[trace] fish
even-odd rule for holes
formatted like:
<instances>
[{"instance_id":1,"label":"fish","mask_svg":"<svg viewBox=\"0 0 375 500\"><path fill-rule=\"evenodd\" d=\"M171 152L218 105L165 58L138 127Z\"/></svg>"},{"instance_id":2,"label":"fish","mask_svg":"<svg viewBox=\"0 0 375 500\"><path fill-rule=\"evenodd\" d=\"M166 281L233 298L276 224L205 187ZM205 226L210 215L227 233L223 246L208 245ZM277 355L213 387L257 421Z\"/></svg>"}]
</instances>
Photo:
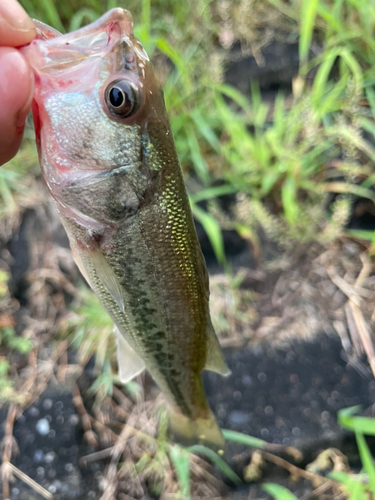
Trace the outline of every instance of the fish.
<instances>
[{"instance_id":1,"label":"fish","mask_svg":"<svg viewBox=\"0 0 375 500\"><path fill-rule=\"evenodd\" d=\"M116 7L96 21L74 32L62 35L49 26L36 22L38 37L21 50L34 71L35 90L32 108L39 159L43 178L54 201L69 239L74 259L84 277L114 322L120 379L124 384L146 368L169 402L169 425L171 438L185 446L200 443L222 452L226 442L207 401L201 378L201 370L210 370L225 376L230 374L212 324L209 308L209 281L204 258L199 244L162 92L147 53L134 34L131 13Z\"/></svg>"}]
</instances>

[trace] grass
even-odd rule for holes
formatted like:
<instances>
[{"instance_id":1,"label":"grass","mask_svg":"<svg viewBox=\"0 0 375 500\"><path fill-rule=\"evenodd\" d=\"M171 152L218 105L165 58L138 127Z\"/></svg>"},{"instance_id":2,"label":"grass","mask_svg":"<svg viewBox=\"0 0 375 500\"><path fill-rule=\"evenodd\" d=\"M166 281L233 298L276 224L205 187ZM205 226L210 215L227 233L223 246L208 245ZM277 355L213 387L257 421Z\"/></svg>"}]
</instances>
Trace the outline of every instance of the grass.
<instances>
[{"instance_id":1,"label":"grass","mask_svg":"<svg viewBox=\"0 0 375 500\"><path fill-rule=\"evenodd\" d=\"M352 407L338 411L338 422L345 428L355 433L358 449L362 465L362 471L358 474L335 471L329 474L329 478L340 484L340 489L345 496L346 500L368 500L374 497L375 493L375 465L374 460L364 436L375 436L375 419L371 418L354 416L358 411L360 407ZM263 489L277 500L299 500L292 493L282 486L274 484L264 484Z\"/></svg>"},{"instance_id":2,"label":"grass","mask_svg":"<svg viewBox=\"0 0 375 500\"><path fill-rule=\"evenodd\" d=\"M363 468L360 473L338 471L332 472L327 476L327 480L331 480L339 485L340 497L349 500L369 500L375 493L375 464L365 439L364 435L375 436L375 418L355 417L354 414L359 410L358 406L338 411L338 422L346 429L355 432L358 449ZM175 467L180 487L180 497L186 500L190 500L190 476L189 472L190 464L189 453L198 453L210 459L222 473L228 479L235 484L241 484L241 480L218 455L202 446L195 446L186 450L173 444L170 452L172 461ZM227 442L231 441L257 449L266 449L268 444L262 440L233 431L223 431ZM277 500L299 500L288 489L280 485L272 483L264 483L261 488Z\"/></svg>"},{"instance_id":3,"label":"grass","mask_svg":"<svg viewBox=\"0 0 375 500\"><path fill-rule=\"evenodd\" d=\"M22 336L16 335L14 328L15 324L13 316L14 309L7 284L10 277L8 273L0 270L0 407L9 402L22 405L27 396L16 385L13 376L14 366L18 357L28 354L33 347L33 342Z\"/></svg>"},{"instance_id":4,"label":"grass","mask_svg":"<svg viewBox=\"0 0 375 500\"><path fill-rule=\"evenodd\" d=\"M248 219L232 226L241 234L276 217L278 229L264 228L282 243L296 241L331 240L342 234L350 215L353 200L359 197L375 200L372 188L374 175L375 94L373 90L374 44L372 35L375 21L369 2L342 0L309 0L285 2L280 0L268 0L268 15L261 7L253 13L259 24L266 22L272 27L277 22L299 38L300 72L295 77L292 96L278 95L273 103L264 103L257 83L253 82L251 95L247 97L222 82L225 58L229 57L227 49L217 43L221 27L220 16L227 18L234 38L255 42L258 27L253 19L246 32L238 17L247 5L228 7L225 12L203 0L196 1L193 9L167 2L145 0L126 3L136 19L135 32L154 61L163 86L166 103L181 163L188 177L188 187L197 186L191 191L193 215L204 227L219 263L224 263L225 257L220 222L211 210L206 211L194 198L198 189L201 197L210 197L214 183L225 181L226 190L241 194L248 202ZM51 1L22 0L22 4L30 14L63 31L74 29L94 20L106 10L124 4L120 1L101 2L97 0L71 1L58 5ZM329 193L335 193L337 203L329 203ZM234 203L232 219L236 219L237 207ZM172 66L165 64L166 58L172 62Z\"/></svg>"},{"instance_id":5,"label":"grass","mask_svg":"<svg viewBox=\"0 0 375 500\"><path fill-rule=\"evenodd\" d=\"M20 0L29 14L62 31L75 30L116 6L128 8L136 21L135 32L154 62L162 84L178 152L186 176L194 218L204 227L219 263L225 263L222 229L233 229L258 247L257 229L260 225L270 238L286 246L299 241L332 241L343 235L371 241L370 254L375 255L375 231L345 231L355 198L365 198L374 204L375 116L374 68L375 64L374 38L375 16L372 3L364 0L268 0L250 8L246 0L235 2L212 2L201 0L184 3L165 0L128 0L69 0L57 3L52 0ZM256 81L252 82L250 96L244 96L236 89L224 83L224 63L230 59L230 40L239 41L261 61L261 47L268 42L260 28L266 25L277 40L283 31L287 41L298 41L300 64L290 95L279 93L273 102L265 101ZM96 380L91 389L97 401L102 401L112 393L117 382L112 324L91 293L81 292L81 303L64 327L63 332L76 348L83 366L96 352ZM157 490L166 470L175 473L179 487L178 498L192 499L192 466L195 454L206 456L235 484L240 480L223 460L202 447L194 447L189 450L166 443L165 428L160 426L155 455L144 453L132 467L136 474L144 474ZM358 475L342 472L331 473L350 500L362 500L375 494L375 468L364 434L374 435L374 420L354 416L354 409L339 413L339 424L355 432L364 471ZM29 176L35 174L36 154L28 137L19 155L0 171L0 217L5 221L19 212L21 199L28 189ZM28 340L16 336L12 325L0 328L0 393L2 398L17 402L17 393L9 376L9 356L26 354L32 346ZM227 440L264 449L264 441L225 430ZM280 485L267 484L264 489L276 499L289 500L296 497ZM237 195L229 212L222 210L217 198L227 194ZM0 297L1 305L7 305L6 276L0 275L0 285L5 291ZM126 389L132 397L137 397L138 386L130 383Z\"/></svg>"}]
</instances>

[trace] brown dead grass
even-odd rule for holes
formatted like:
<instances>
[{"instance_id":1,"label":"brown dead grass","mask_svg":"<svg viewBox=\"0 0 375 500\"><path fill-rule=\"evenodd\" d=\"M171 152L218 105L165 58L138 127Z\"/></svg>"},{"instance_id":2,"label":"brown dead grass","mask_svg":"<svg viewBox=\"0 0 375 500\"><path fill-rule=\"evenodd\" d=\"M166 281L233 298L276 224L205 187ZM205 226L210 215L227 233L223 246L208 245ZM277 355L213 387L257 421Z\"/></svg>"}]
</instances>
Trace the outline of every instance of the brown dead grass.
<instances>
[{"instance_id":1,"label":"brown dead grass","mask_svg":"<svg viewBox=\"0 0 375 500\"><path fill-rule=\"evenodd\" d=\"M40 233L29 232L32 250L29 269L25 278L27 284L27 308L23 308L9 296L0 320L15 323L15 316L23 327L23 334L34 341L35 348L25 357L14 359L11 369L17 393L23 395L23 400L9 406L2 456L3 497L7 498L9 483L17 470L10 464L18 449L12 434L14 422L30 404L37 399L49 384L62 384L72 387L73 400L84 430L84 439L97 450L82 459L81 466L96 460L107 459L101 500L117 499L141 499L145 494L145 485L158 485L160 499L178 499L179 486L172 462L158 440L166 430L159 426L158 409L163 409L163 399L153 393L141 392L137 400L132 399L123 388L114 387L112 397L103 395L92 404L88 404L76 381L83 372L84 365L66 363L69 344L66 340L59 343L54 340L61 320L68 314L68 303L80 295L76 285L79 276L69 251L55 243L55 237L62 229L43 187L39 187L41 195L34 206L41 225ZM340 336L347 361L359 371L369 370L362 360L366 354L371 369L375 374L374 333L375 269L363 246L347 238L325 247L317 245L298 247L292 255L280 255L279 259L265 262L255 270L240 268L234 270L232 276L220 274L211 277L211 307L213 319L223 346L251 347L260 342L282 347L296 338L308 340L323 332ZM226 487L214 474L212 466L196 455L191 455L192 499L224 498ZM262 454L262 460L272 460L295 475L306 476L284 460ZM317 489L330 498L343 498L335 485L324 483ZM29 486L39 488L29 481Z\"/></svg>"}]
</instances>

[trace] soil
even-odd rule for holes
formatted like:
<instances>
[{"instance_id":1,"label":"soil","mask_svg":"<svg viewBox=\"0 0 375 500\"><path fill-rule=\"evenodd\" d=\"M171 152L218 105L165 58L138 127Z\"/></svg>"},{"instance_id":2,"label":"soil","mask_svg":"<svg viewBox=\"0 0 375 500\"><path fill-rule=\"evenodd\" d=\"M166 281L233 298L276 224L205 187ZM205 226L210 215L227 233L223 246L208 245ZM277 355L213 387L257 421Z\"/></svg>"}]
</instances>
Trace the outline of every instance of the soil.
<instances>
[{"instance_id":1,"label":"soil","mask_svg":"<svg viewBox=\"0 0 375 500\"><path fill-rule=\"evenodd\" d=\"M296 447L303 453L302 467L316 458L321 451L330 447L338 448L350 458L352 467L359 467L358 456L352 435L342 430L337 423L338 409L360 404L370 414L375 412L375 382L364 353L355 350L346 323L348 297L332 279L339 276L353 286L363 264L359 257L365 248L348 240L328 248L300 246L291 254L282 253L274 242L265 240L262 247L262 262L255 258L248 245L233 232L224 232L226 249L233 266L233 274L242 273L244 278L240 287L232 287L216 263L205 234L197 227L211 275L213 313L224 347L224 353L233 375L224 379L213 373L204 373L204 382L210 404L222 427L260 438L270 443ZM97 450L87 444L87 430L82 427L82 417L73 401L72 390L79 373L62 383L53 368L47 379L47 386L15 422L13 433L19 452L13 450L12 463L22 472L39 484L57 500L81 498L99 500L106 485L105 472L109 461L101 460L85 463L81 459ZM16 313L18 332L26 328L35 330L41 340L49 336L42 359L46 365L53 358L52 339L60 317L74 297L74 286L81 280L69 254L67 238L42 187L38 184L41 194L41 208L24 211L19 230L2 250L1 257L9 266L12 275L11 292L21 305ZM271 93L280 88L288 88L298 66L297 46L275 42L264 49L265 67L259 68L251 57L228 66L227 80L247 93L249 78L259 77L262 91ZM292 483L287 472L275 466L265 465L262 480L286 484L299 498L308 499L314 488L309 481L302 479ZM235 488L232 483L222 487L222 497L236 499L269 498L260 490L260 481ZM225 459L241 478L254 450L230 443ZM43 497L17 477L10 487L10 500L37 500ZM373 270L365 284L369 294L363 304L363 319L370 325L375 286ZM355 214L351 227L361 227L361 216L369 228L369 216L366 210ZM145 486L136 499L157 498ZM70 349L67 361L73 372L76 367L75 353ZM85 372L77 384L84 387L91 373ZM0 411L0 420L6 422L8 407ZM226 316L226 324L220 328L220 314ZM43 286L30 289L39 279Z\"/></svg>"},{"instance_id":2,"label":"soil","mask_svg":"<svg viewBox=\"0 0 375 500\"><path fill-rule=\"evenodd\" d=\"M82 441L83 433L79 417L72 402L72 391L52 384L33 405L28 408L18 419L14 427L14 437L18 443L19 453L14 461L16 467L51 493L55 500L84 498L91 499L97 499L98 483L103 476L101 472L103 465L95 463L80 469L78 458L94 451ZM27 487L23 481L17 480L11 487L11 499L18 500L38 500L43 497L32 488Z\"/></svg>"},{"instance_id":3,"label":"soil","mask_svg":"<svg viewBox=\"0 0 375 500\"><path fill-rule=\"evenodd\" d=\"M336 286L329 287L322 266L332 254L338 271L349 262L355 275L361 267L359 257L361 247L348 241L341 246L328 250L318 247L301 248L286 256L266 248L262 254L270 256L257 266L253 258L254 269L247 268L248 276L243 282L240 294L250 290L258 299L246 307L257 311L258 315L245 325L235 318L233 329L223 339L224 353L232 373L226 380L211 372L204 372L204 380L209 402L222 427L258 437L270 443L297 447L303 454L303 466L315 459L321 451L330 447L338 448L351 457L353 467L359 465L353 435L342 430L337 423L337 410L357 404L369 409L375 399L375 382L364 356L350 359L342 340L332 327L332 321L341 319L346 297ZM99 460L83 465L81 458L95 451L84 438L81 416L73 404L71 387L76 377L62 385L52 376L46 390L16 421L13 434L20 451L11 460L17 468L50 492L55 500L65 500L83 497L98 500L103 492L107 462ZM45 222L55 229L46 233L44 224L38 225L38 215L33 211L25 212L18 235L9 243L13 255L12 270L14 293L24 304L17 313L21 324L25 323L26 289L22 269L39 263L32 251L34 240L44 238L44 249L52 244L64 250L67 240L55 216L47 210L52 219ZM263 480L284 483L299 497L307 498L313 487L309 481L291 482L287 473L267 464L263 472ZM230 443L225 459L241 478L251 459L253 449ZM229 318L231 313L223 304L219 284L226 276L217 272L217 265L212 265L212 309L214 320L220 308ZM222 489L222 494L229 498L268 498L261 490L261 484L255 483L239 488ZM18 478L11 486L11 500L40 499L40 495ZM232 248L234 262L246 260L249 249L242 243ZM85 378L92 377L91 368L78 381L82 389L90 385ZM75 357L72 350L69 361L74 367ZM144 498L156 498L146 491ZM224 288L227 294L231 287L228 282ZM251 334L245 333L244 326L250 327ZM235 265L233 272L245 269ZM6 413L3 409L1 418L5 421ZM318 313L320 321L312 321ZM23 241L22 247L14 242ZM74 273L69 279L76 280ZM71 267L65 262L66 270ZM265 242L264 247L273 243Z\"/></svg>"}]
</instances>

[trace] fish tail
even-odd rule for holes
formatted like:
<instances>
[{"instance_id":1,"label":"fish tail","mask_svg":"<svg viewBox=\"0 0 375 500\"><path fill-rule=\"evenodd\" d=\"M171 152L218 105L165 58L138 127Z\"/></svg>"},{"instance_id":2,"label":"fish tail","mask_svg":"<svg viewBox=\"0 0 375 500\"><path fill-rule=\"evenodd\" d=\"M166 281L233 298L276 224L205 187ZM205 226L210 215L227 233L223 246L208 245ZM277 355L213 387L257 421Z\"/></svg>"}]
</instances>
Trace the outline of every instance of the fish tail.
<instances>
[{"instance_id":1,"label":"fish tail","mask_svg":"<svg viewBox=\"0 0 375 500\"><path fill-rule=\"evenodd\" d=\"M198 444L201 444L212 449L220 454L224 454L225 441L214 415L209 409L206 418L192 419L184 415L177 410L172 408L170 412L169 427L169 433L171 438L175 441L184 446L190 446Z\"/></svg>"}]
</instances>

